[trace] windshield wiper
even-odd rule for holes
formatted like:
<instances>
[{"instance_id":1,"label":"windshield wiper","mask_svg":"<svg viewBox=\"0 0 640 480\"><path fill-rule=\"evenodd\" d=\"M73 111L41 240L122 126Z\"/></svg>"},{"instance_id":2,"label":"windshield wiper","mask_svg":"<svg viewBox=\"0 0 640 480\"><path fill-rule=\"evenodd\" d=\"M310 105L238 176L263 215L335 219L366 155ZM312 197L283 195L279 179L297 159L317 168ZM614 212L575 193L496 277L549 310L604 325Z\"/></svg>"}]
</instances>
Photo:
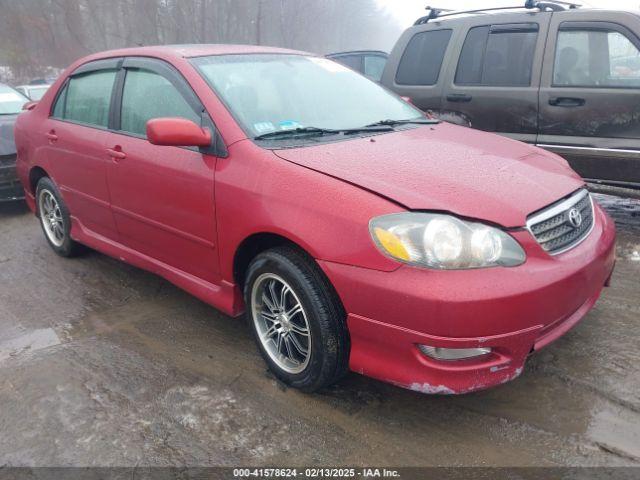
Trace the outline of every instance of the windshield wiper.
<instances>
[{"instance_id":1,"label":"windshield wiper","mask_svg":"<svg viewBox=\"0 0 640 480\"><path fill-rule=\"evenodd\" d=\"M315 127L311 126L305 127L300 127L293 129L289 129L270 132L258 135L254 137L254 140L258 140L282 137L293 135L314 135L337 134L350 134L364 132L383 132L392 130L391 126L381 125L372 125L363 127L344 129L332 129Z\"/></svg>"},{"instance_id":2,"label":"windshield wiper","mask_svg":"<svg viewBox=\"0 0 640 480\"><path fill-rule=\"evenodd\" d=\"M365 127L388 126L392 126L408 124L425 124L430 125L434 124L438 124L442 121L435 118L431 118L419 117L421 118L407 119L400 119L396 120L392 119L387 119L372 123Z\"/></svg>"}]
</instances>

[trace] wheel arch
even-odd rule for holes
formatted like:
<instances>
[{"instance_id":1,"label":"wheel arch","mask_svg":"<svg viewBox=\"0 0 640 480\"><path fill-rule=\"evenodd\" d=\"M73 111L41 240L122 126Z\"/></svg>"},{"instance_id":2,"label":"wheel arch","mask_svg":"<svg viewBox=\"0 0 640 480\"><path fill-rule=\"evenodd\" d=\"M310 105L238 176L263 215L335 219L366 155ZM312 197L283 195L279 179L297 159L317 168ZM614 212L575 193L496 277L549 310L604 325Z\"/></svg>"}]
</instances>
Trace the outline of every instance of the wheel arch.
<instances>
[{"instance_id":1,"label":"wheel arch","mask_svg":"<svg viewBox=\"0 0 640 480\"><path fill-rule=\"evenodd\" d=\"M272 248L283 246L290 246L303 253L314 261L313 256L298 243L283 235L271 232L258 232L250 235L240 242L235 252L233 260L233 276L234 282L242 288L244 286L245 276L250 263L258 255L263 252Z\"/></svg>"},{"instance_id":2,"label":"wheel arch","mask_svg":"<svg viewBox=\"0 0 640 480\"><path fill-rule=\"evenodd\" d=\"M29 174L28 179L29 179L29 183L28 187L31 194L35 194L37 185L41 178L47 177L51 178L47 171L43 168L39 166L34 166L29 170Z\"/></svg>"}]
</instances>

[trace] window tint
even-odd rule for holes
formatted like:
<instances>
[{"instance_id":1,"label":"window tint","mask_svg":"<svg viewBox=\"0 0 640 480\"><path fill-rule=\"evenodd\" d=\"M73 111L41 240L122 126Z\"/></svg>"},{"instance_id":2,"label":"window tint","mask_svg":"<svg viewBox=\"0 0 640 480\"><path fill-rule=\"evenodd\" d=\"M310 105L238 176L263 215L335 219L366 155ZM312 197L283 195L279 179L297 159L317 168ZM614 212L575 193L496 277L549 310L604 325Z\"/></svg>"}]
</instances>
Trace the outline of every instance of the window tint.
<instances>
[{"instance_id":1,"label":"window tint","mask_svg":"<svg viewBox=\"0 0 640 480\"><path fill-rule=\"evenodd\" d=\"M354 70L362 72L361 59L363 58L359 55L345 55L341 56L332 58L332 60L336 61Z\"/></svg>"},{"instance_id":2,"label":"window tint","mask_svg":"<svg viewBox=\"0 0 640 480\"><path fill-rule=\"evenodd\" d=\"M448 29L446 30L437 30L418 33L412 37L407 46L400 61L396 77L396 83L406 85L433 85L437 83L445 52L453 30Z\"/></svg>"},{"instance_id":3,"label":"window tint","mask_svg":"<svg viewBox=\"0 0 640 480\"><path fill-rule=\"evenodd\" d=\"M368 55L364 57L364 74L368 77L375 81L379 82L382 76L383 72L386 62L386 58L380 56Z\"/></svg>"},{"instance_id":4,"label":"window tint","mask_svg":"<svg viewBox=\"0 0 640 480\"><path fill-rule=\"evenodd\" d=\"M640 53L638 49L627 37L618 31L606 30L573 30L559 31L556 49L553 83L559 86L612 87L640 87Z\"/></svg>"},{"instance_id":5,"label":"window tint","mask_svg":"<svg viewBox=\"0 0 640 480\"><path fill-rule=\"evenodd\" d=\"M122 101L121 118L121 130L140 135L146 136L146 125L148 120L163 117L182 117L193 121L199 125L202 121L172 83L164 77L155 73L145 70L129 69L126 74Z\"/></svg>"},{"instance_id":6,"label":"window tint","mask_svg":"<svg viewBox=\"0 0 640 480\"><path fill-rule=\"evenodd\" d=\"M538 32L538 24L524 24L520 25L499 25L475 27L468 31L459 60L454 82L459 85L506 86L528 86L531 82L532 69Z\"/></svg>"},{"instance_id":7,"label":"window tint","mask_svg":"<svg viewBox=\"0 0 640 480\"><path fill-rule=\"evenodd\" d=\"M108 127L108 120L111 97L116 70L102 70L81 75L70 79L63 96L59 97L58 104L62 100L65 104L63 119L103 127ZM59 109L56 103L54 116Z\"/></svg>"}]
</instances>

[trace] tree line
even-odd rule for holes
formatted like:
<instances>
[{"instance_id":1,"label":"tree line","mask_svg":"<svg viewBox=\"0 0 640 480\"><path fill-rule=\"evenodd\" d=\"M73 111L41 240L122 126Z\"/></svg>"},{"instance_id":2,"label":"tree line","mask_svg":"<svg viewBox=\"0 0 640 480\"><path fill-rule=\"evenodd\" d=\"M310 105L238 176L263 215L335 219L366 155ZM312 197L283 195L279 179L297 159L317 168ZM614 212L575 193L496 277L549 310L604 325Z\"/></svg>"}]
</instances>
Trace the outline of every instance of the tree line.
<instances>
[{"instance_id":1,"label":"tree line","mask_svg":"<svg viewBox=\"0 0 640 480\"><path fill-rule=\"evenodd\" d=\"M243 43L278 46L322 53L355 49L390 49L400 32L400 26L373 0L18 0L0 0L0 65L10 68L3 75L13 77L13 81L25 81L45 74L46 67L63 68L79 57L98 51L140 45L199 43Z\"/></svg>"}]
</instances>

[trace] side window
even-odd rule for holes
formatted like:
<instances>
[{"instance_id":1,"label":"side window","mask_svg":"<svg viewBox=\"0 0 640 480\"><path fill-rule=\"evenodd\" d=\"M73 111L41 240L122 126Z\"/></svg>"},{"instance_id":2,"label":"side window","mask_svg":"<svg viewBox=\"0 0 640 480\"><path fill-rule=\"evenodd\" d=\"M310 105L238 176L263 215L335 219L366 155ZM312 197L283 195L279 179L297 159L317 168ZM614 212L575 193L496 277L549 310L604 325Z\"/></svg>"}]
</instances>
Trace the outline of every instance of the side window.
<instances>
[{"instance_id":1,"label":"side window","mask_svg":"<svg viewBox=\"0 0 640 480\"><path fill-rule=\"evenodd\" d=\"M386 58L378 55L368 55L364 57L364 74L371 79L377 82L379 82L382 76L383 72L386 62Z\"/></svg>"},{"instance_id":2,"label":"side window","mask_svg":"<svg viewBox=\"0 0 640 480\"><path fill-rule=\"evenodd\" d=\"M71 77L63 93L59 97L54 110L54 116L75 122L102 127L108 126L110 104L116 70L102 70Z\"/></svg>"},{"instance_id":3,"label":"side window","mask_svg":"<svg viewBox=\"0 0 640 480\"><path fill-rule=\"evenodd\" d=\"M396 75L396 83L403 85L424 85L422 86L434 85L437 83L445 52L449 43L452 32L451 28L444 30L435 30L418 33L413 36L409 42L401 58Z\"/></svg>"},{"instance_id":4,"label":"side window","mask_svg":"<svg viewBox=\"0 0 640 480\"><path fill-rule=\"evenodd\" d=\"M336 61L356 71L362 72L362 68L361 64L362 58L360 55L344 55L332 58L332 60Z\"/></svg>"},{"instance_id":5,"label":"side window","mask_svg":"<svg viewBox=\"0 0 640 480\"><path fill-rule=\"evenodd\" d=\"M148 120L163 117L182 117L193 121L199 125L201 121L200 115L194 111L174 85L164 77L151 71L139 69L128 69L126 75L122 99L121 120L121 130L146 137L146 125Z\"/></svg>"},{"instance_id":6,"label":"side window","mask_svg":"<svg viewBox=\"0 0 640 480\"><path fill-rule=\"evenodd\" d=\"M65 106L67 91L68 84L63 87L63 90L59 93L54 106L52 114L53 117L62 119L64 116Z\"/></svg>"},{"instance_id":7,"label":"side window","mask_svg":"<svg viewBox=\"0 0 640 480\"><path fill-rule=\"evenodd\" d=\"M538 24L516 24L485 26L475 27L470 29L465 40L459 59L455 77L455 84L460 85L495 86L530 86L533 64L538 32Z\"/></svg>"},{"instance_id":8,"label":"side window","mask_svg":"<svg viewBox=\"0 0 640 480\"><path fill-rule=\"evenodd\" d=\"M572 29L562 30L562 25L557 39L553 78L553 84L557 86L610 87L621 87L640 88L640 53L637 47L623 34L617 31L604 29Z\"/></svg>"}]
</instances>

